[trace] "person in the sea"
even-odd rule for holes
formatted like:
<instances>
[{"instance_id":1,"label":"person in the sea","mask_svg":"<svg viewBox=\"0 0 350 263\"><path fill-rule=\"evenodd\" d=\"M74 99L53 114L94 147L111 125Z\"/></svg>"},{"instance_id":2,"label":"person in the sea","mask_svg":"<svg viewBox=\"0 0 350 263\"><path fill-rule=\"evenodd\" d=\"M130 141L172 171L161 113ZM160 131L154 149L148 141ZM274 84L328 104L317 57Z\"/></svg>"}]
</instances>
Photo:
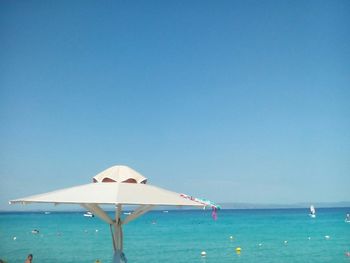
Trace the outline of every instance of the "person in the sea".
<instances>
[{"instance_id":1,"label":"person in the sea","mask_svg":"<svg viewBox=\"0 0 350 263\"><path fill-rule=\"evenodd\" d=\"M32 263L33 255L31 254L30 253L27 257L27 258L25 262L26 263Z\"/></svg>"}]
</instances>

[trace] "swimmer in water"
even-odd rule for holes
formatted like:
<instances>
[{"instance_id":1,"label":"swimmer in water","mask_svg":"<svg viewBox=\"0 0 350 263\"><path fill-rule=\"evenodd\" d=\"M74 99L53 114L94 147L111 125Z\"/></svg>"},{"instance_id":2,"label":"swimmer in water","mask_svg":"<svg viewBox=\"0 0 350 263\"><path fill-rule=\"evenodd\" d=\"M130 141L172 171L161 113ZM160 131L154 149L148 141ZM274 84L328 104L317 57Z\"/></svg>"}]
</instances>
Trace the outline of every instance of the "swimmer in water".
<instances>
[{"instance_id":1,"label":"swimmer in water","mask_svg":"<svg viewBox=\"0 0 350 263\"><path fill-rule=\"evenodd\" d=\"M27 257L27 258L25 262L26 263L32 263L33 255L31 254L30 253Z\"/></svg>"}]
</instances>

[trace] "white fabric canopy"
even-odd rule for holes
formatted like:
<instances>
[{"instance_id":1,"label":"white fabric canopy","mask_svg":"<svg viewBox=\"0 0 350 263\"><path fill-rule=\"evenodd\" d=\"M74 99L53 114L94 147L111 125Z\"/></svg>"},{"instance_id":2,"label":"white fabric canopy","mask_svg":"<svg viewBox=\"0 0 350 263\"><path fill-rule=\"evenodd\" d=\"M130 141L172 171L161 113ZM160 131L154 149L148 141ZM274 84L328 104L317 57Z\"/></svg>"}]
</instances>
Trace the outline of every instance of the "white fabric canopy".
<instances>
[{"instance_id":1,"label":"white fabric canopy","mask_svg":"<svg viewBox=\"0 0 350 263\"><path fill-rule=\"evenodd\" d=\"M120 182L141 183L145 183L147 182L147 178L146 178L138 172L131 168L127 166L120 165L116 165L109 168L105 170L93 177L93 181L96 182Z\"/></svg>"},{"instance_id":2,"label":"white fabric canopy","mask_svg":"<svg viewBox=\"0 0 350 263\"><path fill-rule=\"evenodd\" d=\"M180 194L150 185L143 184L123 183L92 183L78 186L32 196L22 198L10 201L10 203L19 203L26 204L34 202L41 203L70 204L105 204L138 205L165 205L188 206L203 206L203 204L181 197Z\"/></svg>"},{"instance_id":3,"label":"white fabric canopy","mask_svg":"<svg viewBox=\"0 0 350 263\"><path fill-rule=\"evenodd\" d=\"M114 263L126 263L127 261L123 252L123 237L122 226L137 218L157 206L204 206L207 205L190 199L186 196L154 186L146 184L147 179L137 172L129 167L125 166L114 166L101 172L93 178L94 183L86 184L54 191L37 195L11 200L9 204L19 203L23 204L36 203L73 204L78 204L95 214L111 226L114 253ZM122 220L121 216L123 205L139 205L132 213ZM105 204L115 205L115 219L112 218L98 205Z\"/></svg>"}]
</instances>

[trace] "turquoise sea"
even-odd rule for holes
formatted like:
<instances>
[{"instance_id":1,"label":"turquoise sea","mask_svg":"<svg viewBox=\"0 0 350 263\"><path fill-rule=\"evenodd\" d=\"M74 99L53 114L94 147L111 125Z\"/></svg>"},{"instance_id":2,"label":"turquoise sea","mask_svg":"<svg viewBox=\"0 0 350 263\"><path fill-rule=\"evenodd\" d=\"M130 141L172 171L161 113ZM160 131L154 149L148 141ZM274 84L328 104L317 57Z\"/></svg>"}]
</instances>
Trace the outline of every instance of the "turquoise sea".
<instances>
[{"instance_id":1,"label":"turquoise sea","mask_svg":"<svg viewBox=\"0 0 350 263\"><path fill-rule=\"evenodd\" d=\"M346 252L350 251L350 224L344 221L346 213L350 213L350 208L318 209L317 218L313 219L308 216L308 209L277 209L255 210L223 210L219 211L217 222L211 219L211 211L203 210L178 210L165 213L161 211L152 211L130 223L124 227L125 251L129 263L152 262L178 263L183 262L213 263L244 262L299 262L343 262L350 263L350 257L346 256ZM51 214L27 213L0 213L0 258L4 259L9 263L16 262L24 262L27 254L31 252L34 256L33 263L42 262L93 263L98 258L102 263L111 262L112 254L112 244L109 226L97 218L85 218L81 212L52 212ZM32 229L38 229L40 234L31 234ZM206 251L207 257L201 257L201 251ZM237 247L241 248L241 254L234 252Z\"/></svg>"}]
</instances>

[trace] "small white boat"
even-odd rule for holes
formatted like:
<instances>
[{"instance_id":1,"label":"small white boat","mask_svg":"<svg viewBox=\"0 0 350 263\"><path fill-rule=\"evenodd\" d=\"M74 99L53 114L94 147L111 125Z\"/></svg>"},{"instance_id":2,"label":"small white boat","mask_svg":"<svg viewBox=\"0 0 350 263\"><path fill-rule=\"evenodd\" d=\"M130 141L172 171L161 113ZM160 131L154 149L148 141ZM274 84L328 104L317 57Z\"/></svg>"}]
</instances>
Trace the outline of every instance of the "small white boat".
<instances>
[{"instance_id":1,"label":"small white boat","mask_svg":"<svg viewBox=\"0 0 350 263\"><path fill-rule=\"evenodd\" d=\"M346 223L350 223L350 214L347 214L345 220Z\"/></svg>"},{"instance_id":2,"label":"small white boat","mask_svg":"<svg viewBox=\"0 0 350 263\"><path fill-rule=\"evenodd\" d=\"M314 206L312 204L310 207L310 211L309 216L312 218L316 218L316 211Z\"/></svg>"},{"instance_id":3,"label":"small white boat","mask_svg":"<svg viewBox=\"0 0 350 263\"><path fill-rule=\"evenodd\" d=\"M131 212L123 212L124 215L131 215Z\"/></svg>"},{"instance_id":4,"label":"small white boat","mask_svg":"<svg viewBox=\"0 0 350 263\"><path fill-rule=\"evenodd\" d=\"M52 213L47 211L43 213L46 214L46 215Z\"/></svg>"},{"instance_id":5,"label":"small white boat","mask_svg":"<svg viewBox=\"0 0 350 263\"><path fill-rule=\"evenodd\" d=\"M33 234L39 234L39 230L35 229L34 229L30 232Z\"/></svg>"},{"instance_id":6,"label":"small white boat","mask_svg":"<svg viewBox=\"0 0 350 263\"><path fill-rule=\"evenodd\" d=\"M163 213L168 213L169 211L168 210L164 210Z\"/></svg>"},{"instance_id":7,"label":"small white boat","mask_svg":"<svg viewBox=\"0 0 350 263\"><path fill-rule=\"evenodd\" d=\"M85 213L84 212L84 217L94 217L94 215L89 211Z\"/></svg>"}]
</instances>

